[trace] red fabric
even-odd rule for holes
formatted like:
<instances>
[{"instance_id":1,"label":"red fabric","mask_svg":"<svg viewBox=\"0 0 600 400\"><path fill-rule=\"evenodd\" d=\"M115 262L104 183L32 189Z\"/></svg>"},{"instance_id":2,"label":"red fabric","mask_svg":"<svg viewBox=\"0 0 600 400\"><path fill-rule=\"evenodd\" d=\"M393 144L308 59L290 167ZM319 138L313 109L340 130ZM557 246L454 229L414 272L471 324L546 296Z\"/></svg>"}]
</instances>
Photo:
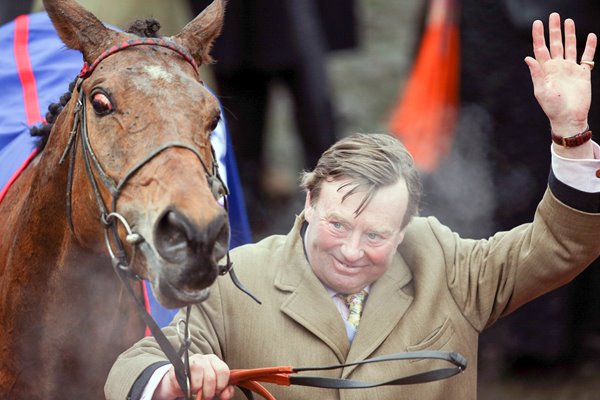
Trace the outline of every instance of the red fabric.
<instances>
[{"instance_id":1,"label":"red fabric","mask_svg":"<svg viewBox=\"0 0 600 400\"><path fill-rule=\"evenodd\" d=\"M15 59L17 66L17 72L22 85L24 102L28 126L42 121L42 117L40 113L36 86L36 82L28 52L29 26L29 19L28 15L21 15L15 19L14 48Z\"/></svg>"},{"instance_id":2,"label":"red fabric","mask_svg":"<svg viewBox=\"0 0 600 400\"><path fill-rule=\"evenodd\" d=\"M43 120L40 113L36 86L36 82L31 63L28 50L29 28L29 15L21 15L15 19L14 37L13 48L17 68L17 72L22 86L24 105L26 114L27 124L32 125ZM14 173L0 192L0 203L4 199L9 188L37 153L37 149L34 150Z\"/></svg>"},{"instance_id":3,"label":"red fabric","mask_svg":"<svg viewBox=\"0 0 600 400\"><path fill-rule=\"evenodd\" d=\"M152 311L150 305L148 294L148 290L149 290L147 281L143 279L142 284L142 288L144 303L145 308L147 312L151 315L152 315ZM152 336L152 334L148 325L146 325L145 332L145 336Z\"/></svg>"}]
</instances>

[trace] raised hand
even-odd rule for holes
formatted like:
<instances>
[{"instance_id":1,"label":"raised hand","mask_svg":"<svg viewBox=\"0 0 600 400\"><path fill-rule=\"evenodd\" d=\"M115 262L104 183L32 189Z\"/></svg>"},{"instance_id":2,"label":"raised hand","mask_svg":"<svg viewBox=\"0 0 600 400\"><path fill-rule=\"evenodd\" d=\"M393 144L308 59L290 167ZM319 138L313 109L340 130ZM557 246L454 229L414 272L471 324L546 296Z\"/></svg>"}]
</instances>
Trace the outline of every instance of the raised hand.
<instances>
[{"instance_id":1,"label":"raised hand","mask_svg":"<svg viewBox=\"0 0 600 400\"><path fill-rule=\"evenodd\" d=\"M575 23L570 18L564 21L564 46L563 44L560 15L556 13L552 13L549 18L549 49L546 44L544 36L544 27L542 22L537 20L533 23L532 30L534 58L526 56L525 61L529 67L534 87L534 94L540 105L550 121L553 132L557 135L565 137L572 136L585 130L587 126L587 120L591 102L591 71L598 38L592 32L588 35L585 48L581 58L581 63L577 63L577 54L575 28Z\"/></svg>"}]
</instances>

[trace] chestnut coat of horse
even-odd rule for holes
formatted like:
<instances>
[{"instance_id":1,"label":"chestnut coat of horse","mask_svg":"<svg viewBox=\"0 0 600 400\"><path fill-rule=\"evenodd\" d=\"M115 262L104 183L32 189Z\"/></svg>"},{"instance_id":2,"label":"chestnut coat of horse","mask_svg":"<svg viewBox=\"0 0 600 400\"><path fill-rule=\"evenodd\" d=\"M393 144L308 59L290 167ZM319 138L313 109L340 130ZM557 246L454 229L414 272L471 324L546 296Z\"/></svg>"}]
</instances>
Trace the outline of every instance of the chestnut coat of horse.
<instances>
[{"instance_id":1,"label":"chestnut coat of horse","mask_svg":"<svg viewBox=\"0 0 600 400\"><path fill-rule=\"evenodd\" d=\"M221 30L224 8L223 0L216 0L174 37L145 41L132 34L109 29L73 0L44 0L45 8L66 46L81 51L86 65L67 105L59 115L46 146L28 166L7 193L0 209L0 399L46 399L103 398L103 383L116 356L143 336L144 324L114 270L109 253L120 254L118 268L127 267L133 276L148 278L158 301L168 308L203 301L219 271L217 263L228 251L229 226L226 212L217 199L218 182L209 136L219 117L219 104L202 84L197 66L210 62L209 49ZM142 291L138 280L133 280L135 289Z\"/></svg>"}]
</instances>

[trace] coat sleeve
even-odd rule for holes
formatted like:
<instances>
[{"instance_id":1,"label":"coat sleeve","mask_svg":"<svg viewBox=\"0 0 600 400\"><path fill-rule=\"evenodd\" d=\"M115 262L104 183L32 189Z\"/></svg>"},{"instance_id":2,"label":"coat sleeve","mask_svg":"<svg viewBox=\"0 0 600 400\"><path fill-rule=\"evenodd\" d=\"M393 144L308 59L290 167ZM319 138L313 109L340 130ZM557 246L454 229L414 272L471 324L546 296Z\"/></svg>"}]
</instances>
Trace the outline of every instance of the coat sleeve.
<instances>
[{"instance_id":1,"label":"coat sleeve","mask_svg":"<svg viewBox=\"0 0 600 400\"><path fill-rule=\"evenodd\" d=\"M524 304L572 280L600 255L600 214L592 214L576 210L560 202L548 189L537 209L532 223L521 225L509 231L498 233L486 240L468 240L460 238L438 222L429 224L443 251L448 287L458 306L474 328L480 331Z\"/></svg>"},{"instance_id":2,"label":"coat sleeve","mask_svg":"<svg viewBox=\"0 0 600 400\"><path fill-rule=\"evenodd\" d=\"M159 363L169 362L153 337L146 337L138 342L119 356L110 370L105 387L105 394L107 399L127 399L132 388L137 379L142 376L145 370ZM211 293L208 299L199 305L192 306L189 325L192 342L190 348L190 354L214 354L223 359L223 348L221 339L224 335L224 327L221 309L220 283L224 278L219 278L216 284L211 287ZM177 351L181 345L177 330L178 321L185 319L185 309L181 309L175 316L171 324L161 330Z\"/></svg>"}]
</instances>

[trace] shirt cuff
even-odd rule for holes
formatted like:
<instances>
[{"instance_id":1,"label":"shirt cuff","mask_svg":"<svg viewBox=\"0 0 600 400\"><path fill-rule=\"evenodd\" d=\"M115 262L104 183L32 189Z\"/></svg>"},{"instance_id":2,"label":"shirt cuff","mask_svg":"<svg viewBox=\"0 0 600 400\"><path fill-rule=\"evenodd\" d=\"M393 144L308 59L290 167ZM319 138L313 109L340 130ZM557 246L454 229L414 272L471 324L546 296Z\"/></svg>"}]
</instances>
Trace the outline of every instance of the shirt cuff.
<instances>
[{"instance_id":1,"label":"shirt cuff","mask_svg":"<svg viewBox=\"0 0 600 400\"><path fill-rule=\"evenodd\" d=\"M153 373L145 387L140 400L151 400L157 387L166 373L168 372L172 365L168 364L160 367Z\"/></svg>"},{"instance_id":2,"label":"shirt cuff","mask_svg":"<svg viewBox=\"0 0 600 400\"><path fill-rule=\"evenodd\" d=\"M562 157L555 153L554 149L551 146L552 162L552 171L555 177L561 182L579 191L589 193L600 193L600 178L597 174L600 169L600 147L597 143L592 142L593 147L594 159L570 159Z\"/></svg>"},{"instance_id":3,"label":"shirt cuff","mask_svg":"<svg viewBox=\"0 0 600 400\"><path fill-rule=\"evenodd\" d=\"M161 379L172 365L167 362L159 362L151 365L144 370L134 383L129 393L128 400L134 400L151 399ZM157 379L150 390L151 383L153 379ZM157 371L164 369L164 370L160 375ZM148 396L147 392L149 392L149 398Z\"/></svg>"}]
</instances>

